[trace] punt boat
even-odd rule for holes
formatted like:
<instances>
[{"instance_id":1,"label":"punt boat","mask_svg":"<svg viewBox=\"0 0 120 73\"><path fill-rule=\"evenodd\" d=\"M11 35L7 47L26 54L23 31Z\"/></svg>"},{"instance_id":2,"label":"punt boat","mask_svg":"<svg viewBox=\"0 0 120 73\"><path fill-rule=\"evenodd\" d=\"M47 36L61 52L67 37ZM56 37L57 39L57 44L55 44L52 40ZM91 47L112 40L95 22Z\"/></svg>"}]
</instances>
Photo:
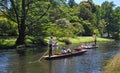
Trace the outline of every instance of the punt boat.
<instances>
[{"instance_id":1,"label":"punt boat","mask_svg":"<svg viewBox=\"0 0 120 73\"><path fill-rule=\"evenodd\" d=\"M85 49L74 49L72 52L63 54L53 54L53 55L49 57L48 55L44 56L45 59L48 60L61 58L71 57L72 56L81 55L85 53L86 52L88 51Z\"/></svg>"}]
</instances>

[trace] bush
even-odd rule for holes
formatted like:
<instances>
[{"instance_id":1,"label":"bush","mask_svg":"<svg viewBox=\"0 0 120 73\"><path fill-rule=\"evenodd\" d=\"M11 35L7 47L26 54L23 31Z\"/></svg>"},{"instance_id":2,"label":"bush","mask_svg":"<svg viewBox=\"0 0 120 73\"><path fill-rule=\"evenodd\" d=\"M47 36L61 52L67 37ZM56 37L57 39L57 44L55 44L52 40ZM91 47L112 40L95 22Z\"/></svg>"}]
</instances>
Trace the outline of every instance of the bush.
<instances>
[{"instance_id":1,"label":"bush","mask_svg":"<svg viewBox=\"0 0 120 73\"><path fill-rule=\"evenodd\" d=\"M63 42L67 45L72 44L72 42L68 39L64 39Z\"/></svg>"},{"instance_id":2,"label":"bush","mask_svg":"<svg viewBox=\"0 0 120 73\"><path fill-rule=\"evenodd\" d=\"M113 37L115 40L120 40L120 37L119 39L120 35L118 34L114 34Z\"/></svg>"},{"instance_id":3,"label":"bush","mask_svg":"<svg viewBox=\"0 0 120 73\"><path fill-rule=\"evenodd\" d=\"M46 46L47 44L43 38L39 37L35 37L32 41L34 45L35 44L42 46Z\"/></svg>"}]
</instances>

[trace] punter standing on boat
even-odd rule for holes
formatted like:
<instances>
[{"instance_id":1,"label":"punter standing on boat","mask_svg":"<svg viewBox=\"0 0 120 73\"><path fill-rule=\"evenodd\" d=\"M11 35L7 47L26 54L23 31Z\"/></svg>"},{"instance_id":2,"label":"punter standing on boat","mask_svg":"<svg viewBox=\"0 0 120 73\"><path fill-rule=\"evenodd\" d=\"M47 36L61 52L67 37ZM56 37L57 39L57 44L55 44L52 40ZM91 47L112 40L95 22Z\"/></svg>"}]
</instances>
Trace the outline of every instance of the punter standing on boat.
<instances>
[{"instance_id":1,"label":"punter standing on boat","mask_svg":"<svg viewBox=\"0 0 120 73\"><path fill-rule=\"evenodd\" d=\"M96 46L97 39L95 34L94 36L93 34L94 42L94 46Z\"/></svg>"},{"instance_id":2,"label":"punter standing on boat","mask_svg":"<svg viewBox=\"0 0 120 73\"><path fill-rule=\"evenodd\" d=\"M49 40L49 58L52 54L53 44L54 44L53 37L51 36Z\"/></svg>"}]
</instances>

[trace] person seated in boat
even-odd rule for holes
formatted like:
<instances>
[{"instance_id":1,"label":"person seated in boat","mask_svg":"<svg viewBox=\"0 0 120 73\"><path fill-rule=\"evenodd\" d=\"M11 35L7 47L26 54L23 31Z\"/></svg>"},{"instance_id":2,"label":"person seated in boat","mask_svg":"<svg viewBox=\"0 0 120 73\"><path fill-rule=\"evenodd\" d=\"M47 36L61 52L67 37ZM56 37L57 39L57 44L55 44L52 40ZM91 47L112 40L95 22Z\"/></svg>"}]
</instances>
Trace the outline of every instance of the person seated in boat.
<instances>
[{"instance_id":1,"label":"person seated in boat","mask_svg":"<svg viewBox=\"0 0 120 73\"><path fill-rule=\"evenodd\" d=\"M81 45L77 47L77 49L81 49Z\"/></svg>"},{"instance_id":2,"label":"person seated in boat","mask_svg":"<svg viewBox=\"0 0 120 73\"><path fill-rule=\"evenodd\" d=\"M71 49L68 48L67 51L67 53L71 53Z\"/></svg>"},{"instance_id":3,"label":"person seated in boat","mask_svg":"<svg viewBox=\"0 0 120 73\"><path fill-rule=\"evenodd\" d=\"M79 45L77 49L83 49L84 47L84 45L82 43L80 46Z\"/></svg>"},{"instance_id":4,"label":"person seated in boat","mask_svg":"<svg viewBox=\"0 0 120 73\"><path fill-rule=\"evenodd\" d=\"M58 49L59 47L58 41L57 43L56 41L54 45L55 49Z\"/></svg>"},{"instance_id":5,"label":"person seated in boat","mask_svg":"<svg viewBox=\"0 0 120 73\"><path fill-rule=\"evenodd\" d=\"M56 53L59 47L59 45L57 41L53 43L53 50L52 48L53 53Z\"/></svg>"},{"instance_id":6,"label":"person seated in boat","mask_svg":"<svg viewBox=\"0 0 120 73\"><path fill-rule=\"evenodd\" d=\"M66 54L67 52L65 48L66 47L64 47L61 52L62 54Z\"/></svg>"}]
</instances>

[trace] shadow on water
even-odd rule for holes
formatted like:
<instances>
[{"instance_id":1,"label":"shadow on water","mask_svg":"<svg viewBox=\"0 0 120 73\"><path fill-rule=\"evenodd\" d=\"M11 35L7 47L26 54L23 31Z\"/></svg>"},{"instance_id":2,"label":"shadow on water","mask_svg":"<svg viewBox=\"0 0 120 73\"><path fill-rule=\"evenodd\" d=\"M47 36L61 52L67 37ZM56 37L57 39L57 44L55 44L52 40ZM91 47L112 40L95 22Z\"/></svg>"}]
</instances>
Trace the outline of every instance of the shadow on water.
<instances>
[{"instance_id":1,"label":"shadow on water","mask_svg":"<svg viewBox=\"0 0 120 73\"><path fill-rule=\"evenodd\" d=\"M117 53L119 52L120 46L120 42L105 42L103 43L98 43L99 47L100 48L94 49L88 49L88 51L84 54L80 56L76 56L67 58L52 60L47 60L41 59L43 60L39 63L40 62L33 63L29 63L30 61L32 62L38 60L43 53L42 54L39 48L27 48L27 50L21 52L20 50L18 54L18 50L16 53L16 50L8 51L0 51L0 73L102 73L101 71L107 61ZM79 44L73 44L75 45L70 45L66 47L73 48Z\"/></svg>"},{"instance_id":2,"label":"shadow on water","mask_svg":"<svg viewBox=\"0 0 120 73\"><path fill-rule=\"evenodd\" d=\"M21 72L22 70L22 73L26 73L27 71L26 62L26 58L25 54L23 58L23 55L19 55L18 60L18 72Z\"/></svg>"}]
</instances>

